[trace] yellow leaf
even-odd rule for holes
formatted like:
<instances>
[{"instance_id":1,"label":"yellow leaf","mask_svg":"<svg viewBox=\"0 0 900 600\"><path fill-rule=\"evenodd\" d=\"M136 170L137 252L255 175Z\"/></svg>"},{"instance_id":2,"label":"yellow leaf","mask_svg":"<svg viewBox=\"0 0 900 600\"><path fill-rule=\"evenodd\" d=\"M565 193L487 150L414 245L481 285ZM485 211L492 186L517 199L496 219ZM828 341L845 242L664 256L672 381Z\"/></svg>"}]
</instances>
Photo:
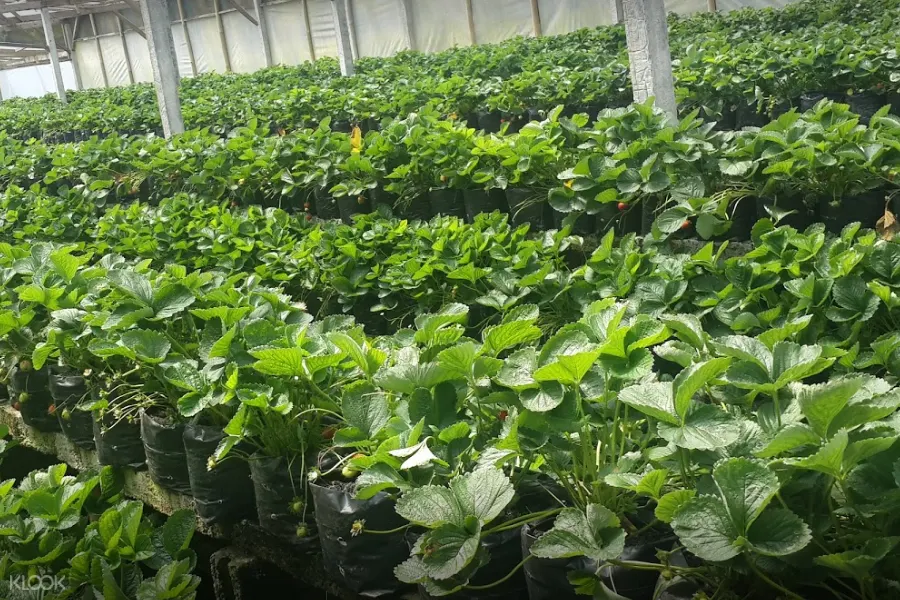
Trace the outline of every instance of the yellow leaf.
<instances>
[{"instance_id":1,"label":"yellow leaf","mask_svg":"<svg viewBox=\"0 0 900 600\"><path fill-rule=\"evenodd\" d=\"M350 140L351 144L351 152L359 155L362 145L362 135L361 130L358 126L354 126L352 131Z\"/></svg>"}]
</instances>

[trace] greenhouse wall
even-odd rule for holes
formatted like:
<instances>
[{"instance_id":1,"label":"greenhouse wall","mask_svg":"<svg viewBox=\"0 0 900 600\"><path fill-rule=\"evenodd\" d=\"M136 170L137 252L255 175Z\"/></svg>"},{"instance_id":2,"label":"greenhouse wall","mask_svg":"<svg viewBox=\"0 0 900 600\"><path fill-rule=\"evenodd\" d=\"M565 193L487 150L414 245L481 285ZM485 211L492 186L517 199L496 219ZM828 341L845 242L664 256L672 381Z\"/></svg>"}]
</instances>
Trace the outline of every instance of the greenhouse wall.
<instances>
[{"instance_id":1,"label":"greenhouse wall","mask_svg":"<svg viewBox=\"0 0 900 600\"><path fill-rule=\"evenodd\" d=\"M185 77L212 72L251 72L266 66L259 32L256 25L233 6L232 1L254 16L253 0L168 0L174 22L172 28L180 74ZM471 43L465 0L413 0L408 2L408 30L404 16L404 0L347 0L351 17L353 50L355 57L388 56L409 48L427 52L436 52ZM113 13L80 16L74 29L76 61L83 88L118 86L153 80L145 38L126 23L141 24L140 13L124 9L121 20ZM330 0L278 0L263 5L264 19L269 36L273 64L293 65L317 58L338 56ZM516 35L534 35L531 0L471 0L476 44L498 42ZM582 28L614 23L615 17L614 0L538 0L542 32L546 35L562 34ZM25 67L0 79L4 97L40 95L53 91L44 84L46 67ZM787 0L717 0L719 11L748 7L783 6ZM707 9L707 0L667 0L667 9L684 15ZM75 78L70 74L66 86L74 88Z\"/></svg>"}]
</instances>

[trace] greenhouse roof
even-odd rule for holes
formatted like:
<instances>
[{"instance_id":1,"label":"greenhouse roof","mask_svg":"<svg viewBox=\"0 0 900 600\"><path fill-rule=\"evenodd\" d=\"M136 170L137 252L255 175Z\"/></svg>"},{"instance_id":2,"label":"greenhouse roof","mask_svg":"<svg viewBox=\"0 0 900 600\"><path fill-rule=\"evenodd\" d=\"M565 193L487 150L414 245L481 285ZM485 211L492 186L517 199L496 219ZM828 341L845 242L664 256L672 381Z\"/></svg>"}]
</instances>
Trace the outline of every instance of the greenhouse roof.
<instances>
[{"instance_id":1,"label":"greenhouse roof","mask_svg":"<svg viewBox=\"0 0 900 600\"><path fill-rule=\"evenodd\" d=\"M47 8L51 20L56 23L62 20L95 13L119 11L129 7L139 10L137 2L130 0L0 0L0 69L48 62L47 47L41 24L41 8ZM56 37L59 49L68 52L70 42L61 30Z\"/></svg>"}]
</instances>

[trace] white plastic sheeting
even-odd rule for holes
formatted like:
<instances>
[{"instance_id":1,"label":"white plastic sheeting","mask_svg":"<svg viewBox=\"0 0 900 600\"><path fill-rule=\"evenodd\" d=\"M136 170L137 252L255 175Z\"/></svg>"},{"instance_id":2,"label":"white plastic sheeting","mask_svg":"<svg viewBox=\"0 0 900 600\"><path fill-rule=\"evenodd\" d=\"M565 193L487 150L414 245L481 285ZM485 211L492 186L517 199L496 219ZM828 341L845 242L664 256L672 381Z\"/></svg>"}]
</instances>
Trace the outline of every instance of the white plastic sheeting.
<instances>
[{"instance_id":1,"label":"white plastic sheeting","mask_svg":"<svg viewBox=\"0 0 900 600\"><path fill-rule=\"evenodd\" d=\"M468 22L465 10L465 0L415 0L412 4L410 18L412 22L414 49L425 52L438 52L457 46L466 46L470 44Z\"/></svg>"},{"instance_id":2,"label":"white plastic sheeting","mask_svg":"<svg viewBox=\"0 0 900 600\"><path fill-rule=\"evenodd\" d=\"M480 44L499 42L518 35L533 35L533 25L530 0L472 0L473 13L475 22L476 42Z\"/></svg>"},{"instance_id":3,"label":"white plastic sheeting","mask_svg":"<svg viewBox=\"0 0 900 600\"><path fill-rule=\"evenodd\" d=\"M317 58L327 57L337 57L337 44L332 9L330 0L307 0L315 52ZM302 39L294 38L278 40L274 43L302 43ZM380 0L384 2L393 0Z\"/></svg>"},{"instance_id":4,"label":"white plastic sheeting","mask_svg":"<svg viewBox=\"0 0 900 600\"><path fill-rule=\"evenodd\" d=\"M136 82L150 82L153 80L152 69L150 62L149 49L145 40L140 34L134 31L125 31L125 37L129 56L134 76Z\"/></svg>"},{"instance_id":5,"label":"white plastic sheeting","mask_svg":"<svg viewBox=\"0 0 900 600\"><path fill-rule=\"evenodd\" d=\"M102 87L105 85L103 76L102 65L98 45L96 40L85 40L76 42L75 47L75 59L78 65L83 88L89 88Z\"/></svg>"},{"instance_id":6,"label":"white plastic sheeting","mask_svg":"<svg viewBox=\"0 0 900 600\"><path fill-rule=\"evenodd\" d=\"M615 20L615 3L593 0L539 0L539 8L543 34L548 35L556 35L571 32L583 28L591 28L603 25L613 24Z\"/></svg>"},{"instance_id":7,"label":"white plastic sheeting","mask_svg":"<svg viewBox=\"0 0 900 600\"><path fill-rule=\"evenodd\" d=\"M356 24L355 31L357 49L360 56L390 56L408 47L401 9L401 0L354 0L353 5L353 17Z\"/></svg>"},{"instance_id":8,"label":"white plastic sheeting","mask_svg":"<svg viewBox=\"0 0 900 600\"><path fill-rule=\"evenodd\" d=\"M112 36L98 37L102 54L107 76L108 85L112 87L128 85L131 83L129 73L129 64L127 60L120 36L116 35Z\"/></svg>"},{"instance_id":9,"label":"white plastic sheeting","mask_svg":"<svg viewBox=\"0 0 900 600\"><path fill-rule=\"evenodd\" d=\"M358 56L390 56L412 45L417 51L434 52L471 44L465 0L408 0L409 34L403 19L403 0L350 0L353 35ZM273 63L291 65L310 60L309 39L310 34L316 58L337 56L331 0L274 0L263 5L270 41ZM135 81L152 81L152 75L146 41L137 32L125 32L126 55L119 35L101 35L99 39L78 39L75 44L76 58L84 88L104 86L100 58L101 51L109 85L129 84L128 61ZM477 43L497 42L518 35L533 36L531 0L471 0ZM614 23L615 17L614 0L538 0L542 31L546 35L562 34L582 28ZM209 14L213 9L213 0L184 0L187 27L198 73L225 72L226 62L215 16ZM225 10L222 15L225 42L232 71L251 72L263 67L265 60L257 27L236 10ZM52 80L45 81L50 67L42 66L0 71L0 89L5 97L16 95L40 95L54 89ZM193 74L182 23L175 23L172 28L179 71L184 78ZM746 7L782 7L791 0L716 0L719 10L726 11ZM707 10L706 0L666 0L667 9L684 14ZM113 27L97 15L98 29L105 31ZM129 20L141 21L136 13L128 13ZM67 71L74 88L74 80L70 64ZM83 22L80 34L89 30ZM304 6L308 6L309 15L304 15Z\"/></svg>"},{"instance_id":10,"label":"white plastic sheeting","mask_svg":"<svg viewBox=\"0 0 900 600\"><path fill-rule=\"evenodd\" d=\"M198 73L206 73L213 72L224 73L226 69L226 63L215 17L204 17L187 21L187 25Z\"/></svg>"},{"instance_id":11,"label":"white plastic sheeting","mask_svg":"<svg viewBox=\"0 0 900 600\"><path fill-rule=\"evenodd\" d=\"M193 75L193 71L192 67L186 39L184 35L184 31L180 23L172 26L172 32L178 70L181 77L189 77Z\"/></svg>"},{"instance_id":12,"label":"white plastic sheeting","mask_svg":"<svg viewBox=\"0 0 900 600\"><path fill-rule=\"evenodd\" d=\"M263 6L265 18L269 33L273 64L298 64L312 59L309 53L305 21L303 11L303 4L298 1L292 1ZM290 43L284 42L290 39Z\"/></svg>"},{"instance_id":13,"label":"white plastic sheeting","mask_svg":"<svg viewBox=\"0 0 900 600\"><path fill-rule=\"evenodd\" d=\"M265 58L262 47L261 37L257 27L241 14L237 12L222 14L225 33L232 70L236 72L249 73L265 67Z\"/></svg>"},{"instance_id":14,"label":"white plastic sheeting","mask_svg":"<svg viewBox=\"0 0 900 600\"><path fill-rule=\"evenodd\" d=\"M51 64L44 65L34 65L0 71L0 93L4 99L15 97L37 97L56 92L56 88ZM76 82L73 67L71 61L61 61L60 65L66 89L76 89Z\"/></svg>"}]
</instances>

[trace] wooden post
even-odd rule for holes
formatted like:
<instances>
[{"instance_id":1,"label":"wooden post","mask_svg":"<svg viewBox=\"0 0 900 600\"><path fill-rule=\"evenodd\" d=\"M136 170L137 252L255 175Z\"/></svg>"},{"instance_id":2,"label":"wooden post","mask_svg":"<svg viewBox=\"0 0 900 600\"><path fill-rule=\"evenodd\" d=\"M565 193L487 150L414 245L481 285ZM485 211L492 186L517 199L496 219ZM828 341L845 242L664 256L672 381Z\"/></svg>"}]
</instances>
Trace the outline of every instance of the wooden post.
<instances>
[{"instance_id":1,"label":"wooden post","mask_svg":"<svg viewBox=\"0 0 900 600\"><path fill-rule=\"evenodd\" d=\"M93 12L89 16L89 20L91 24L98 55L100 64L104 87L109 87L108 74L106 68L105 61L103 57L102 49L99 38L95 20Z\"/></svg>"},{"instance_id":2,"label":"wooden post","mask_svg":"<svg viewBox=\"0 0 900 600\"><path fill-rule=\"evenodd\" d=\"M48 49L49 56L52 67L58 97L61 103L66 104L67 100L65 86L63 81L53 26L48 8L42 8L40 12L42 24Z\"/></svg>"},{"instance_id":3,"label":"wooden post","mask_svg":"<svg viewBox=\"0 0 900 600\"><path fill-rule=\"evenodd\" d=\"M135 83L135 79L132 65L122 22L122 21L117 15L117 25L121 43L123 47L124 56L126 61L127 71L129 78L129 83L133 84Z\"/></svg>"},{"instance_id":4,"label":"wooden post","mask_svg":"<svg viewBox=\"0 0 900 600\"><path fill-rule=\"evenodd\" d=\"M196 76L198 73L192 45L184 13L183 4L183 0L177 0L177 5L183 34L190 63L192 76Z\"/></svg>"},{"instance_id":5,"label":"wooden post","mask_svg":"<svg viewBox=\"0 0 900 600\"><path fill-rule=\"evenodd\" d=\"M632 84L635 102L641 103L653 96L655 105L672 117L677 117L677 106L674 90L674 82L668 38L667 19L664 0L624 0L626 38L630 62Z\"/></svg>"},{"instance_id":6,"label":"wooden post","mask_svg":"<svg viewBox=\"0 0 900 600\"><path fill-rule=\"evenodd\" d=\"M472 0L465 0L465 6L468 24L470 43L472 45L476 45L476 30Z\"/></svg>"},{"instance_id":7,"label":"wooden post","mask_svg":"<svg viewBox=\"0 0 900 600\"><path fill-rule=\"evenodd\" d=\"M214 4L215 14L220 42L222 48L226 72L231 72L232 70L227 41L221 11L220 0L214 0Z\"/></svg>"},{"instance_id":8,"label":"wooden post","mask_svg":"<svg viewBox=\"0 0 900 600\"><path fill-rule=\"evenodd\" d=\"M309 9L308 0L302 0L303 6L303 11L306 31L309 55L311 61L316 61L316 55L314 42L309 13Z\"/></svg>"},{"instance_id":9,"label":"wooden post","mask_svg":"<svg viewBox=\"0 0 900 600\"><path fill-rule=\"evenodd\" d=\"M531 9L533 24L533 32L536 37L542 37L542 25L540 12L539 5L539 0L531 0Z\"/></svg>"},{"instance_id":10,"label":"wooden post","mask_svg":"<svg viewBox=\"0 0 900 600\"><path fill-rule=\"evenodd\" d=\"M624 15L623 0L614 0L615 11L616 21L617 24L623 24L625 17Z\"/></svg>"},{"instance_id":11,"label":"wooden post","mask_svg":"<svg viewBox=\"0 0 900 600\"><path fill-rule=\"evenodd\" d=\"M707 0L707 7L709 12L717 12L717 0Z\"/></svg>"},{"instance_id":12,"label":"wooden post","mask_svg":"<svg viewBox=\"0 0 900 600\"><path fill-rule=\"evenodd\" d=\"M264 55L265 66L268 67L272 66L272 56L268 30L263 7L262 4L262 0L254 0L254 7L256 15L258 28L260 35L260 40Z\"/></svg>"},{"instance_id":13,"label":"wooden post","mask_svg":"<svg viewBox=\"0 0 900 600\"><path fill-rule=\"evenodd\" d=\"M147 39L157 98L164 135L168 138L185 130L178 91L179 85L179 76L167 0L140 0L141 12Z\"/></svg>"},{"instance_id":14,"label":"wooden post","mask_svg":"<svg viewBox=\"0 0 900 600\"><path fill-rule=\"evenodd\" d=\"M352 76L355 72L348 20L347 21L346 5L344 0L331 0L335 30L337 41L338 57L342 75L345 76Z\"/></svg>"}]
</instances>

